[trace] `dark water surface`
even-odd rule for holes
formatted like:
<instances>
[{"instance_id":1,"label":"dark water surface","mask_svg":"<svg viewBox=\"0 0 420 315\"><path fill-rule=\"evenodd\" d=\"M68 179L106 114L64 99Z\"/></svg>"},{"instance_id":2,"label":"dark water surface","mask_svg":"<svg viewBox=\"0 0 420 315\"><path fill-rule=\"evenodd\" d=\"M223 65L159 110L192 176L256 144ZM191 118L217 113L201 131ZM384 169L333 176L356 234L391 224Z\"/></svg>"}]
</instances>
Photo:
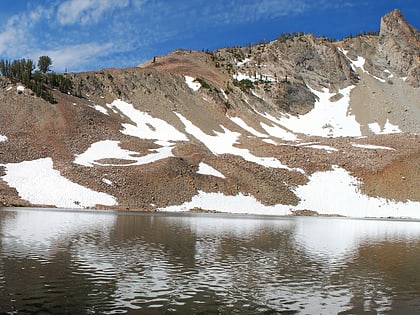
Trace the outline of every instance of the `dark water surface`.
<instances>
[{"instance_id":1,"label":"dark water surface","mask_svg":"<svg viewBox=\"0 0 420 315\"><path fill-rule=\"evenodd\" d=\"M285 218L271 217L183 214L127 214L24 209L2 209L0 213L0 314L281 314L420 314L420 222L400 221L356 220L337 218Z\"/></svg>"}]
</instances>

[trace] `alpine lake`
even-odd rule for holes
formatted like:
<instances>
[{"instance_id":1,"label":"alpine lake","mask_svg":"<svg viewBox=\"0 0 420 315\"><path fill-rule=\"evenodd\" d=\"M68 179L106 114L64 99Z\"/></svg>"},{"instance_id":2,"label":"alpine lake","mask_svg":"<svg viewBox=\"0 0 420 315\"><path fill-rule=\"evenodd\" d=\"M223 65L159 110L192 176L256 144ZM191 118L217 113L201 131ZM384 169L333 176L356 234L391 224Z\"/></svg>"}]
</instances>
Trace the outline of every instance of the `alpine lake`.
<instances>
[{"instance_id":1,"label":"alpine lake","mask_svg":"<svg viewBox=\"0 0 420 315\"><path fill-rule=\"evenodd\" d=\"M420 221L311 217L288 217L193 213L132 213L126 212L21 208L1 208L0 213L0 314L283 314L420 314Z\"/></svg>"}]
</instances>

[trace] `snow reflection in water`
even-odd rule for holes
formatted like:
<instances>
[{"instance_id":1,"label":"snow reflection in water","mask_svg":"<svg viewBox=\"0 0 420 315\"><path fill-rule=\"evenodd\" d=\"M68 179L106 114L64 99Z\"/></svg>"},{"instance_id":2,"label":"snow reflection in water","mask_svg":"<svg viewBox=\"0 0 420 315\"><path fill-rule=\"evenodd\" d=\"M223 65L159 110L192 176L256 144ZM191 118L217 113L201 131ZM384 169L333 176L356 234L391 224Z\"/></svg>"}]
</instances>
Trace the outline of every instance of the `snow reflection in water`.
<instances>
[{"instance_id":1,"label":"snow reflection in water","mask_svg":"<svg viewBox=\"0 0 420 315\"><path fill-rule=\"evenodd\" d=\"M414 311L420 307L420 268L417 263L420 257L420 222L357 220L326 218L299 218L247 217L214 215L144 214L121 214L101 212L42 211L38 210L14 210L0 211L0 313L14 311L38 312L91 314L98 313L161 313L165 311L185 314L197 312L218 313L298 312L311 313L363 312Z\"/></svg>"}]
</instances>

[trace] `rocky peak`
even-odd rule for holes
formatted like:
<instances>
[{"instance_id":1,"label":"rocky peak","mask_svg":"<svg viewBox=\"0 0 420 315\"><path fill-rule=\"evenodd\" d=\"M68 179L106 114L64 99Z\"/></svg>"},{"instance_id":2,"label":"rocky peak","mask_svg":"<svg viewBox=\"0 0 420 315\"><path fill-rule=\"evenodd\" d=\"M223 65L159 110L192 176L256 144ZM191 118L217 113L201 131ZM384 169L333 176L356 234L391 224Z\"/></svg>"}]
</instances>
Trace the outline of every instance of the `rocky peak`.
<instances>
[{"instance_id":1,"label":"rocky peak","mask_svg":"<svg viewBox=\"0 0 420 315\"><path fill-rule=\"evenodd\" d=\"M396 9L386 15L381 19L380 32L380 37L386 36L390 36L402 39L403 40L407 40L409 43L418 45L419 38L420 32L417 30L408 23L400 10Z\"/></svg>"},{"instance_id":2,"label":"rocky peak","mask_svg":"<svg viewBox=\"0 0 420 315\"><path fill-rule=\"evenodd\" d=\"M403 77L407 77L407 82L414 87L420 86L420 32L408 23L401 12L397 9L382 17L381 22L378 51L378 57L383 59L385 67L390 67L390 69L395 71Z\"/></svg>"}]
</instances>

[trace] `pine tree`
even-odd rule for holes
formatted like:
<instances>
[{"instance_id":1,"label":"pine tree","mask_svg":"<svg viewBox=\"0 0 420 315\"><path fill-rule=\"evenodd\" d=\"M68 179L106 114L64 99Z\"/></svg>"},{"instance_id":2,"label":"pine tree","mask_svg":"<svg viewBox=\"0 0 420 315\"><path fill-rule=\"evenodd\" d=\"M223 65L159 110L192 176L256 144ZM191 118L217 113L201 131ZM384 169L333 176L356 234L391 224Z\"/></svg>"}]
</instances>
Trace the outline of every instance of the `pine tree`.
<instances>
[{"instance_id":1,"label":"pine tree","mask_svg":"<svg viewBox=\"0 0 420 315\"><path fill-rule=\"evenodd\" d=\"M48 68L52 65L52 61L50 57L48 56L43 56L39 57L38 63L37 65L39 69L42 73L45 73L49 71L50 69Z\"/></svg>"}]
</instances>

